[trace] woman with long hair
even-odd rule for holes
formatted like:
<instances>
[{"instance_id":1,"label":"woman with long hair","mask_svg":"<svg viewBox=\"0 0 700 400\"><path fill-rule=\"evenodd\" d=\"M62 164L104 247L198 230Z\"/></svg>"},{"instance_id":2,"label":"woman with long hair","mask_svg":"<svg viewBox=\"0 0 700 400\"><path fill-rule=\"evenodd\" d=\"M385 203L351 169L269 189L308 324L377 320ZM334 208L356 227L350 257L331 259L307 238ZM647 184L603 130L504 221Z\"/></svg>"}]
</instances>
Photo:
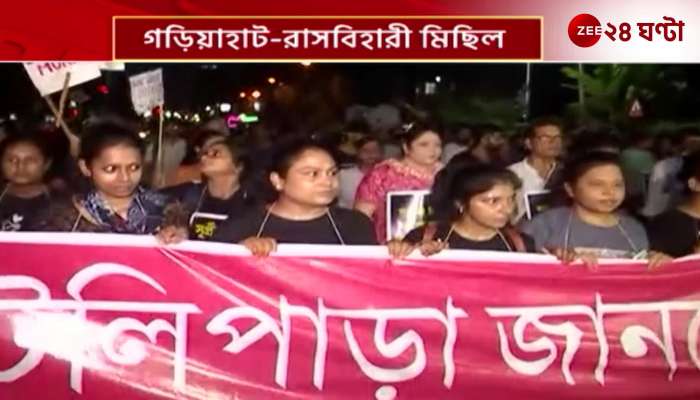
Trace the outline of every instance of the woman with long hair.
<instances>
[{"instance_id":1,"label":"woman with long hair","mask_svg":"<svg viewBox=\"0 0 700 400\"><path fill-rule=\"evenodd\" d=\"M514 173L507 169L487 164L475 163L459 165L452 163L439 174L431 194L431 202L434 216L433 221L412 231L401 241L392 241L388 244L390 253L397 258L405 256L418 246L422 254L430 255L448 248L453 249L501 251L518 252L536 252L533 239L508 224L515 209L515 197L521 182Z\"/></svg>"},{"instance_id":2,"label":"woman with long hair","mask_svg":"<svg viewBox=\"0 0 700 400\"><path fill-rule=\"evenodd\" d=\"M355 209L370 217L374 223L376 239L382 243L387 242L386 209L387 196L390 192L399 191L429 189L432 185L436 174L443 167L440 161L442 149L442 141L437 129L424 124L415 123L407 129L402 138L402 146L403 156L400 160L390 159L379 163L370 172L366 174L358 187L355 202Z\"/></svg>"},{"instance_id":3,"label":"woman with long hair","mask_svg":"<svg viewBox=\"0 0 700 400\"><path fill-rule=\"evenodd\" d=\"M200 240L210 240L215 234L219 226L229 219L234 219L248 211L252 204L244 178L247 171L247 159L240 146L233 137L215 136L204 143L199 156L199 169L202 175L201 181L185 183L177 186L165 189L162 192L179 200L186 208L190 216L188 220L189 226L189 238Z\"/></svg>"}]
</instances>

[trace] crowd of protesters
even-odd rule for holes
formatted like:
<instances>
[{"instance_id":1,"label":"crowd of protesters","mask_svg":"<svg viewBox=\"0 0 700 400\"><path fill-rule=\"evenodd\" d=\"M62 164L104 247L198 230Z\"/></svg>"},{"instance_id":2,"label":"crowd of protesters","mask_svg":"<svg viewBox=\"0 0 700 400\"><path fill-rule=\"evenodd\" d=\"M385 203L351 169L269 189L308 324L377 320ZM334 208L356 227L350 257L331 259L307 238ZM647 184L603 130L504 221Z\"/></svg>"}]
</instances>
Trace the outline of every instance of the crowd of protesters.
<instances>
[{"instance_id":1,"label":"crowd of protesters","mask_svg":"<svg viewBox=\"0 0 700 400\"><path fill-rule=\"evenodd\" d=\"M493 124L444 127L423 121L408 122L389 136L376 134L362 124L350 124L343 132L285 134L273 131L245 135L197 128L180 131L163 150L169 158L163 169L155 169L162 180L152 178L155 159L133 127L115 122L98 122L84 127L74 146L51 143L52 135L29 128L11 130L0 143L3 182L0 188L0 222L2 231L86 232L156 235L162 243L174 243L188 239L242 244L258 257L273 253L279 243L358 245L385 245L393 257L404 257L416 251L428 256L449 248L456 249L553 254L565 262L580 260L593 269L601 258L647 259L651 269L700 250L700 130L689 128L667 135L652 136L640 131L623 134L607 127L565 127L555 116L534 119L519 132L507 132ZM406 190L430 190L428 221L401 238L387 240L387 194ZM544 194L543 210L532 210L531 194Z\"/></svg>"}]
</instances>

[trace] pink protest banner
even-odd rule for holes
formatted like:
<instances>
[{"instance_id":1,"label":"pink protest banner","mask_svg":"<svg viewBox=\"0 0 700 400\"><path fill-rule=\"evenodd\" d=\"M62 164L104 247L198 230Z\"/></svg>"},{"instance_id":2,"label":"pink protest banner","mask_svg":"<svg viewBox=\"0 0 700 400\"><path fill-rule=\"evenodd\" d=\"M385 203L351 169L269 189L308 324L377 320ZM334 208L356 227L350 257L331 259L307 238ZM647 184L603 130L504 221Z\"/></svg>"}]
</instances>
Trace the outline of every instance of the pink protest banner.
<instances>
[{"instance_id":1,"label":"pink protest banner","mask_svg":"<svg viewBox=\"0 0 700 400\"><path fill-rule=\"evenodd\" d=\"M2 234L0 244L0 399L561 399L697 399L700 394L700 361L697 341L700 326L700 259L682 259L654 274L634 262L605 263L597 273L578 267L562 267L546 256L451 251L426 260L420 257L393 262L382 247L282 246L276 257L253 259L239 246L189 242L173 247L157 247L151 237L72 234Z\"/></svg>"}]
</instances>

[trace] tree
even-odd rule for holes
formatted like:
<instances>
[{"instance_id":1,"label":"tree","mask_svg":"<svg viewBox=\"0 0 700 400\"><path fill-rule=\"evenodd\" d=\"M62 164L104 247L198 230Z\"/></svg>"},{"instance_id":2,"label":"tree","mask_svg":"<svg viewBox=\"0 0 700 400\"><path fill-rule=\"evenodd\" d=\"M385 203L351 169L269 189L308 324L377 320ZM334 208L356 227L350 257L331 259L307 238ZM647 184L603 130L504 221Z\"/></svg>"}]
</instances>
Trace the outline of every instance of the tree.
<instances>
[{"instance_id":1,"label":"tree","mask_svg":"<svg viewBox=\"0 0 700 400\"><path fill-rule=\"evenodd\" d=\"M583 100L568 105L567 114L580 121L595 119L603 120L619 126L625 126L633 122L628 115L629 108L636 99L647 106L645 111L647 116L651 113L658 118L674 118L679 104L683 99L687 85L683 71L677 67L646 64L629 65L611 64L603 64L585 68L563 67L561 71L570 80L562 85L570 89L583 92Z\"/></svg>"}]
</instances>

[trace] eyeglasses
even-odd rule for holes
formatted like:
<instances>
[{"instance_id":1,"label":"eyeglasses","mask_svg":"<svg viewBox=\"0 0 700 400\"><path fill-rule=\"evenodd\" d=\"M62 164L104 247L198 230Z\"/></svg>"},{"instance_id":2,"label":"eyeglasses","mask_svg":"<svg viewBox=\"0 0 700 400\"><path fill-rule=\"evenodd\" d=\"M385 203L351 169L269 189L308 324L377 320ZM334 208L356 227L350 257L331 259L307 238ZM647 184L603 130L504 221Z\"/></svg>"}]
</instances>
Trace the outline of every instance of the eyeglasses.
<instances>
[{"instance_id":1,"label":"eyeglasses","mask_svg":"<svg viewBox=\"0 0 700 400\"><path fill-rule=\"evenodd\" d=\"M561 135L539 135L534 137L536 138L534 139L549 142L561 141L563 139Z\"/></svg>"}]
</instances>

